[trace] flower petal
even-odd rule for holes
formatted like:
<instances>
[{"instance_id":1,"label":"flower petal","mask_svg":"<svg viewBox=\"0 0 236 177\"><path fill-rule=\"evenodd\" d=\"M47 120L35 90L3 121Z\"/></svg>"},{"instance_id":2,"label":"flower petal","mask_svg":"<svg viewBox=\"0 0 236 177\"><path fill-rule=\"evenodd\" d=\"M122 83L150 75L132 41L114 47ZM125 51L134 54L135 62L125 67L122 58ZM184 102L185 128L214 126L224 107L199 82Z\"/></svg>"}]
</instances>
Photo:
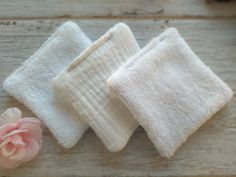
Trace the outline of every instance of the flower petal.
<instances>
[{"instance_id":1,"label":"flower petal","mask_svg":"<svg viewBox=\"0 0 236 177\"><path fill-rule=\"evenodd\" d=\"M12 107L14 108L10 108L6 110L6 111L1 114L0 119L0 126L1 126L8 123L14 123L18 120L22 118L22 113L18 108Z\"/></svg>"},{"instance_id":2,"label":"flower petal","mask_svg":"<svg viewBox=\"0 0 236 177\"><path fill-rule=\"evenodd\" d=\"M19 162L21 161L22 163L25 159L26 155L26 151L24 146L18 146L14 152L14 153L9 156L8 159L12 161Z\"/></svg>"},{"instance_id":3,"label":"flower petal","mask_svg":"<svg viewBox=\"0 0 236 177\"><path fill-rule=\"evenodd\" d=\"M4 168L11 169L12 169L18 166L20 164L18 162L12 161L6 158L0 153L0 166Z\"/></svg>"},{"instance_id":4,"label":"flower petal","mask_svg":"<svg viewBox=\"0 0 236 177\"><path fill-rule=\"evenodd\" d=\"M11 136L11 143L17 146L23 146L26 144L23 142L23 138L18 134Z\"/></svg>"},{"instance_id":5,"label":"flower petal","mask_svg":"<svg viewBox=\"0 0 236 177\"><path fill-rule=\"evenodd\" d=\"M6 158L8 158L10 156L16 151L17 147L18 146L16 146L11 143L9 143L5 144L3 147L2 146L0 150L2 155Z\"/></svg>"},{"instance_id":6,"label":"flower petal","mask_svg":"<svg viewBox=\"0 0 236 177\"><path fill-rule=\"evenodd\" d=\"M28 130L28 132L22 133L23 138L28 138L36 140L40 145L42 141L42 134L41 121L37 120L39 119L31 118L25 118L23 119L22 119L17 122L18 126L18 129L21 130Z\"/></svg>"},{"instance_id":7,"label":"flower petal","mask_svg":"<svg viewBox=\"0 0 236 177\"><path fill-rule=\"evenodd\" d=\"M32 117L26 117L24 118L19 120L16 122L23 123L30 123L35 124L41 126L41 121L39 119Z\"/></svg>"},{"instance_id":8,"label":"flower petal","mask_svg":"<svg viewBox=\"0 0 236 177\"><path fill-rule=\"evenodd\" d=\"M32 139L26 139L25 141L26 145L24 146L26 151L26 156L24 160L24 162L32 160L38 153L41 148L41 145L37 143L38 142Z\"/></svg>"},{"instance_id":9,"label":"flower petal","mask_svg":"<svg viewBox=\"0 0 236 177\"><path fill-rule=\"evenodd\" d=\"M17 134L28 132L28 130L14 130L2 136L1 139L4 140L5 138L13 136Z\"/></svg>"},{"instance_id":10,"label":"flower petal","mask_svg":"<svg viewBox=\"0 0 236 177\"><path fill-rule=\"evenodd\" d=\"M6 134L16 129L17 125L16 123L8 123L10 124L6 124L0 127L0 138Z\"/></svg>"},{"instance_id":11,"label":"flower petal","mask_svg":"<svg viewBox=\"0 0 236 177\"><path fill-rule=\"evenodd\" d=\"M11 138L9 137L5 138L0 144L0 148L3 147L3 146L11 141Z\"/></svg>"}]
</instances>

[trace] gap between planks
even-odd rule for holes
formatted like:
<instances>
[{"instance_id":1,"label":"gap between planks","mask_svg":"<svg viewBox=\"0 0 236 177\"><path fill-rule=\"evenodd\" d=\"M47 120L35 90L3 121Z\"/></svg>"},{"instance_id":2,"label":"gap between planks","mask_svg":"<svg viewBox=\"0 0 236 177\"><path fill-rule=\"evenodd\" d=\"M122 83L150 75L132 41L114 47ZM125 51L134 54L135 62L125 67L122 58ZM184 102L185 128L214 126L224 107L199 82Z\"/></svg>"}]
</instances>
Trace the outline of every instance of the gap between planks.
<instances>
[{"instance_id":1,"label":"gap between planks","mask_svg":"<svg viewBox=\"0 0 236 177\"><path fill-rule=\"evenodd\" d=\"M236 20L236 16L230 16L226 17L222 16L187 16L189 15L183 16L141 16L110 16L112 17L106 16L92 16L90 17L86 16L74 17L68 16L64 15L66 16L48 17L0 17L0 20L9 20L22 21L41 20L94 20L99 19L103 20L108 19L114 19L114 20L118 19L137 20L143 20L147 19L160 20L168 19L179 20L220 20L231 19Z\"/></svg>"}]
</instances>

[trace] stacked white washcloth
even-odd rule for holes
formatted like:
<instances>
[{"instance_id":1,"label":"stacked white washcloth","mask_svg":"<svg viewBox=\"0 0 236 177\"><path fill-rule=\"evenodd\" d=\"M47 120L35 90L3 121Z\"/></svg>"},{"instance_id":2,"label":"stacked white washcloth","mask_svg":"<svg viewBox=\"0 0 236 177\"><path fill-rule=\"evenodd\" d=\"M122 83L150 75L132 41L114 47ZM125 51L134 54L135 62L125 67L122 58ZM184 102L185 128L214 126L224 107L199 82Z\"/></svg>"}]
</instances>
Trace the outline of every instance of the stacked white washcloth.
<instances>
[{"instance_id":1,"label":"stacked white washcloth","mask_svg":"<svg viewBox=\"0 0 236 177\"><path fill-rule=\"evenodd\" d=\"M153 39L148 45L141 50L128 26L121 23L116 25L96 41L93 44L74 22L66 22L47 40L37 52L33 55L18 69L5 80L4 87L6 91L33 111L47 126L61 145L66 149L74 146L89 126L93 129L109 151L114 152L122 150L139 124L144 128L154 145L161 155L170 158L181 145L195 131L214 114L230 101L233 95L232 90L203 63L174 28L168 29L158 37Z\"/></svg>"},{"instance_id":2,"label":"stacked white washcloth","mask_svg":"<svg viewBox=\"0 0 236 177\"><path fill-rule=\"evenodd\" d=\"M33 54L26 62L5 80L4 85L4 89L11 95L31 109L35 115L43 121L50 130L60 144L65 148L70 148L74 146L88 127L87 123L80 119L74 110L70 106L59 101L54 95L52 88L52 79L68 65L75 57L79 55L82 50L89 46L91 42L88 38L74 22L66 22L56 30L56 32L42 45L40 49Z\"/></svg>"},{"instance_id":3,"label":"stacked white washcloth","mask_svg":"<svg viewBox=\"0 0 236 177\"><path fill-rule=\"evenodd\" d=\"M57 95L62 95L65 100L66 98L82 118L88 123L108 149L113 152L120 151L127 143L130 137L138 125L136 121L126 107L116 98L111 95L107 86L106 83L107 78L123 64L128 58L137 53L140 49L130 29L124 24L117 24L76 58L68 68L56 77L53 83Z\"/></svg>"},{"instance_id":4,"label":"stacked white washcloth","mask_svg":"<svg viewBox=\"0 0 236 177\"><path fill-rule=\"evenodd\" d=\"M131 111L140 124L145 130L155 146L161 155L167 157L172 156L179 146L195 131L214 114L226 104L227 104L232 97L233 93L231 89L218 77L197 57L184 40L178 33L176 29L170 28L158 37L152 40L149 44L133 57L109 78L108 84L111 89Z\"/></svg>"}]
</instances>

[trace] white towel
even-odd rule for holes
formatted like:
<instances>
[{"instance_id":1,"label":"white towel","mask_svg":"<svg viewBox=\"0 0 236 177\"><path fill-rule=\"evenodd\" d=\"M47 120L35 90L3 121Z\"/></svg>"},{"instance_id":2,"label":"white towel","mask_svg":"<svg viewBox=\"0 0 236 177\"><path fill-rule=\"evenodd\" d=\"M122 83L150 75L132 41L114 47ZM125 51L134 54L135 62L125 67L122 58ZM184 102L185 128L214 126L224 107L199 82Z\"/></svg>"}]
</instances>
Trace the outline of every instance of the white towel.
<instances>
[{"instance_id":1,"label":"white towel","mask_svg":"<svg viewBox=\"0 0 236 177\"><path fill-rule=\"evenodd\" d=\"M43 121L50 130L60 144L65 148L70 148L74 146L84 133L88 126L77 114L72 108L62 103L55 98L51 85L52 78L56 76L60 72L85 48L89 46L91 42L88 38L74 22L66 22L56 30L56 31L41 47L36 53L29 58L26 62L5 80L4 85L4 89L11 95L31 109L37 117L43 120Z\"/></svg>"},{"instance_id":2,"label":"white towel","mask_svg":"<svg viewBox=\"0 0 236 177\"><path fill-rule=\"evenodd\" d=\"M140 124L145 130L159 152L163 156L168 157L172 156L179 146L195 131L206 121L229 101L233 94L232 90L205 65L194 53L179 34L176 29L170 28L158 37L154 39L143 49L139 53L133 57L108 79L107 83L111 90L117 95L133 114Z\"/></svg>"},{"instance_id":3,"label":"white towel","mask_svg":"<svg viewBox=\"0 0 236 177\"><path fill-rule=\"evenodd\" d=\"M54 79L53 86L55 91L58 95L62 95L64 99L71 103L75 109L87 122L108 149L112 152L120 151L127 143L130 137L138 125L136 121L128 110L118 99L111 96L108 88L106 85L106 81L109 76L131 56L137 53L140 49L130 29L124 24L117 24L104 35L78 56L68 68Z\"/></svg>"}]
</instances>

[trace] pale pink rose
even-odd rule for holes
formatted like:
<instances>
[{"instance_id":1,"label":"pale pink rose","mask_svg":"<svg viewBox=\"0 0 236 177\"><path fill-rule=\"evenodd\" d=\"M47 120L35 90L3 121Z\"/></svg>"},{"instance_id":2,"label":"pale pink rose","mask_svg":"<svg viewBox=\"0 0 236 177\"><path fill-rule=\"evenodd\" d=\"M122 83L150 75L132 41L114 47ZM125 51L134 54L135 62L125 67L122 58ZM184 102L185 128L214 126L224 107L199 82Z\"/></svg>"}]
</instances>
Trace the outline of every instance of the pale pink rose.
<instances>
[{"instance_id":1,"label":"pale pink rose","mask_svg":"<svg viewBox=\"0 0 236 177\"><path fill-rule=\"evenodd\" d=\"M41 121L35 118L22 118L22 112L17 108L8 108L0 117L0 167L12 169L16 167L22 163L32 160L38 153L41 147L42 141L42 130Z\"/></svg>"}]
</instances>

